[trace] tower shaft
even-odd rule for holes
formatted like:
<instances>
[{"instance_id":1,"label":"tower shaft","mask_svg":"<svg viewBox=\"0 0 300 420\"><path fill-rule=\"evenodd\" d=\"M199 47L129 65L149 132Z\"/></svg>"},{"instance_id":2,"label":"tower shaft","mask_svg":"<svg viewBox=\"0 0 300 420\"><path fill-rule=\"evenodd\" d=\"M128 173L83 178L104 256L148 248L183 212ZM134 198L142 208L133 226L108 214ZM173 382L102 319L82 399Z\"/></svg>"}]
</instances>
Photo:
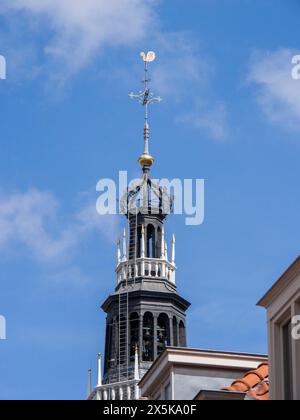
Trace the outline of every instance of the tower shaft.
<instances>
[{"instance_id":1,"label":"tower shaft","mask_svg":"<svg viewBox=\"0 0 300 420\"><path fill-rule=\"evenodd\" d=\"M98 386L95 391L96 399L138 399L138 382L167 346L185 347L187 342L186 337L186 312L190 304L178 294L176 283L175 248L175 236L172 240L172 258L169 262L164 223L172 208L172 199L165 190L151 180L150 169L154 161L149 152L149 138L148 107L151 103L160 102L161 97L154 97L149 87L148 63L155 60L155 54L151 51L147 54L141 53L145 66L144 92L129 95L138 100L145 107L144 138L144 152L139 159L143 172L140 182L131 189L127 189L122 201L129 228L123 232L123 249L121 253L121 240L118 241L115 291L103 303L102 308L106 315L106 333L103 382L98 376Z\"/></svg>"}]
</instances>

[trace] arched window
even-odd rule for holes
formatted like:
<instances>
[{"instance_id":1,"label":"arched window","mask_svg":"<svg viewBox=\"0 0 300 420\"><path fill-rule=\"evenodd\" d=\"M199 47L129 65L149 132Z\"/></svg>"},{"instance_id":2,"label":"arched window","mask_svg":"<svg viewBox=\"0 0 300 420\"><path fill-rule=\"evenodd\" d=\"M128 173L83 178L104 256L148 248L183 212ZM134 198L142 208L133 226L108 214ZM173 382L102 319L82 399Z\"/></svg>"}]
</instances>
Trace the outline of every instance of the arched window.
<instances>
[{"instance_id":1,"label":"arched window","mask_svg":"<svg viewBox=\"0 0 300 420\"><path fill-rule=\"evenodd\" d=\"M109 363L111 351L111 346L112 332L112 328L111 321L107 321L106 330L105 350L104 372L106 373L109 367L110 367Z\"/></svg>"},{"instance_id":2,"label":"arched window","mask_svg":"<svg viewBox=\"0 0 300 420\"><path fill-rule=\"evenodd\" d=\"M154 359L154 319L152 313L148 312L144 314L143 321L143 342L142 357L143 361L153 361Z\"/></svg>"},{"instance_id":3,"label":"arched window","mask_svg":"<svg viewBox=\"0 0 300 420\"><path fill-rule=\"evenodd\" d=\"M134 360L135 354L135 349L137 345L138 347L139 341L139 330L140 322L138 313L132 313L130 316L130 360Z\"/></svg>"},{"instance_id":4,"label":"arched window","mask_svg":"<svg viewBox=\"0 0 300 420\"><path fill-rule=\"evenodd\" d=\"M108 368L110 368L116 366L117 362L117 357L118 335L118 320L114 318L115 319L111 319L108 323L108 339L107 343L108 347L107 360L107 364Z\"/></svg>"},{"instance_id":5,"label":"arched window","mask_svg":"<svg viewBox=\"0 0 300 420\"><path fill-rule=\"evenodd\" d=\"M160 314L158 318L157 325L157 354L158 356L163 352L166 347L170 345L170 334L169 319L167 315L165 314Z\"/></svg>"},{"instance_id":6,"label":"arched window","mask_svg":"<svg viewBox=\"0 0 300 420\"><path fill-rule=\"evenodd\" d=\"M173 336L174 346L177 347L178 347L178 324L177 319L174 315L173 320Z\"/></svg>"},{"instance_id":7,"label":"arched window","mask_svg":"<svg viewBox=\"0 0 300 420\"><path fill-rule=\"evenodd\" d=\"M153 226L151 224L147 226L147 257L150 258L156 258L156 251L155 234L155 230Z\"/></svg>"},{"instance_id":8,"label":"arched window","mask_svg":"<svg viewBox=\"0 0 300 420\"><path fill-rule=\"evenodd\" d=\"M180 321L179 324L179 346L182 347L186 347L186 335L185 326L183 321Z\"/></svg>"}]
</instances>

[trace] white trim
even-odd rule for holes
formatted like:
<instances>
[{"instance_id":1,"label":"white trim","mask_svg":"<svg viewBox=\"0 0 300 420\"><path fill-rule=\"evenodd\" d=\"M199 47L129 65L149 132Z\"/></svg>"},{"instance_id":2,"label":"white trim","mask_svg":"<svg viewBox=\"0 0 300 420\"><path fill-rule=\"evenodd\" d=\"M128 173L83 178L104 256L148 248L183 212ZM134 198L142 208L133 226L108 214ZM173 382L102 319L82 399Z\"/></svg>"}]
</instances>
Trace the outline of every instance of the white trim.
<instances>
[{"instance_id":1,"label":"white trim","mask_svg":"<svg viewBox=\"0 0 300 420\"><path fill-rule=\"evenodd\" d=\"M260 363L268 361L268 357L261 355L255 355L243 353L231 353L202 350L183 348L167 348L154 363L139 384L142 396L149 396L159 388L165 376L171 374L172 386L172 391L174 392L174 377L172 379L172 374L174 375L174 366L189 366L243 370L245 371L255 369Z\"/></svg>"}]
</instances>

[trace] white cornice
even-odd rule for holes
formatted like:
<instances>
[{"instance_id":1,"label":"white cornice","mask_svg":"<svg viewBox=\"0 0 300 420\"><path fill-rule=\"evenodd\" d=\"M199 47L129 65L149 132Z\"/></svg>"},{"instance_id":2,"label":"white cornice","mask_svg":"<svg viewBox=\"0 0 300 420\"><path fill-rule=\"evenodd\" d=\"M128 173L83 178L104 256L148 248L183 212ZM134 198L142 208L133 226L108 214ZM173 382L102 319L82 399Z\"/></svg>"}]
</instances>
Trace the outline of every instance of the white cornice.
<instances>
[{"instance_id":1,"label":"white cornice","mask_svg":"<svg viewBox=\"0 0 300 420\"><path fill-rule=\"evenodd\" d=\"M263 307L267 309L282 292L293 282L296 277L300 272L300 255L291 265L279 279L264 296L258 303L257 305Z\"/></svg>"},{"instance_id":2,"label":"white cornice","mask_svg":"<svg viewBox=\"0 0 300 420\"><path fill-rule=\"evenodd\" d=\"M153 386L164 375L166 370L172 365L183 366L181 365L187 366L204 367L226 369L241 369L246 371L257 368L259 364L268 361L268 357L264 355L241 353L221 352L208 350L204 350L185 348L178 348L170 347L165 350L153 364L150 369L145 375L140 382L139 385L141 389Z\"/></svg>"}]
</instances>

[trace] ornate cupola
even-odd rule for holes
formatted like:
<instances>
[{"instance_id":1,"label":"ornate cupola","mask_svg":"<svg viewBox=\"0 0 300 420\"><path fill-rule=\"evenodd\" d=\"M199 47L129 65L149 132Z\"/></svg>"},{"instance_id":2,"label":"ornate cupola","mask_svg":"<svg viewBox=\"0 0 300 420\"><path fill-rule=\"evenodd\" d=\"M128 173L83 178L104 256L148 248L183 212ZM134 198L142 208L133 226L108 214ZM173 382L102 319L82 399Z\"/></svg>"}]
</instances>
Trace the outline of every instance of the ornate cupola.
<instances>
[{"instance_id":1,"label":"ornate cupola","mask_svg":"<svg viewBox=\"0 0 300 420\"><path fill-rule=\"evenodd\" d=\"M94 393L94 397L99 399L134 399L139 397L137 383L167 346L186 347L186 312L190 304L177 293L175 254L175 235L172 236L170 257L168 253L168 247L165 235L164 222L173 209L173 199L164 188L152 181L149 173L154 160L149 151L149 136L148 107L151 103L160 102L161 97L154 97L149 87L148 64L155 60L155 54L151 51L147 54L141 53L145 67L144 91L137 94L130 94L131 98L138 99L145 109L144 135L144 151L138 160L142 168L141 179L126 189L121 202L121 209L127 219L128 229L124 229L122 238L118 240L117 251L116 283L115 292L107 298L101 307L107 315L104 367L104 376Z\"/></svg>"}]
</instances>

